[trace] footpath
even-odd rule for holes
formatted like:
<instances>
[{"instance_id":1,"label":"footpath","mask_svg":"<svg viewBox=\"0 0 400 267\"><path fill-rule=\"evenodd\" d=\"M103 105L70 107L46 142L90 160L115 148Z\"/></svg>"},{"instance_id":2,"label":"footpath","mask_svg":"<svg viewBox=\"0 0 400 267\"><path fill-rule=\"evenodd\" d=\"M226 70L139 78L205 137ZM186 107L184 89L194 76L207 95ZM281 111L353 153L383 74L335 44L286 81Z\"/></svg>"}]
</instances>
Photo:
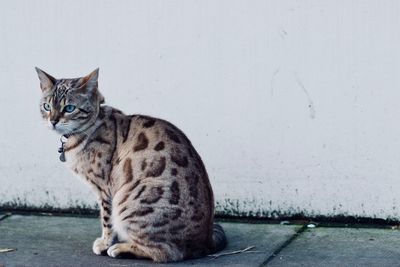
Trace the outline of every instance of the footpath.
<instances>
[{"instance_id":1,"label":"footpath","mask_svg":"<svg viewBox=\"0 0 400 267\"><path fill-rule=\"evenodd\" d=\"M226 231L229 244L225 250L214 255L210 255L200 259L189 260L177 263L161 264L156 264L148 260L142 260L130 258L116 259L105 256L96 256L91 252L92 243L101 233L99 220L95 218L68 216L57 216L49 214L21 215L0 213L0 265L9 267L18 266L40 267L47 266L142 266L146 267L177 266L250 266L400 266L400 231L395 227L381 227L377 228L367 225L362 225L358 227L329 227L316 224L302 223L293 224L289 222L275 223L249 223L224 221L220 222Z\"/></svg>"}]
</instances>

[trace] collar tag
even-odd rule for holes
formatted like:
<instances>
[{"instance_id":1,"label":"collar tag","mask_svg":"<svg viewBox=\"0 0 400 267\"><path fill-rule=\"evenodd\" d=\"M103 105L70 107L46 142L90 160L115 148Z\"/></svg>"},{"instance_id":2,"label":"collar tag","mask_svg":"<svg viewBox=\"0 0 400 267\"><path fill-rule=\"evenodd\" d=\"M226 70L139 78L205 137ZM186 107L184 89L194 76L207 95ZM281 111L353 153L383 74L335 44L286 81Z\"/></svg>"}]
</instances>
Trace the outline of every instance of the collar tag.
<instances>
[{"instance_id":1,"label":"collar tag","mask_svg":"<svg viewBox=\"0 0 400 267\"><path fill-rule=\"evenodd\" d=\"M58 151L60 154L59 158L61 162L65 162L66 161L65 154L65 148L64 148L66 141L63 141L63 137L66 138L67 138L67 137L63 135L60 137L61 147L59 147Z\"/></svg>"}]
</instances>

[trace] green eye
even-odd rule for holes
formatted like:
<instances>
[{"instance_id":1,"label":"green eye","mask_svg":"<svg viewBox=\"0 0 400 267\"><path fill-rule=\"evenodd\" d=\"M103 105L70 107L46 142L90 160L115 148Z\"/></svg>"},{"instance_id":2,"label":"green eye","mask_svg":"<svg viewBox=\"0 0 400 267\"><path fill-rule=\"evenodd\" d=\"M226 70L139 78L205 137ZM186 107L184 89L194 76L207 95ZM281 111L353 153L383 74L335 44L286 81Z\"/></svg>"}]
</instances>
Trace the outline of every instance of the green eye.
<instances>
[{"instance_id":1,"label":"green eye","mask_svg":"<svg viewBox=\"0 0 400 267\"><path fill-rule=\"evenodd\" d=\"M51 110L51 106L47 103L45 103L44 102L43 107L46 111L50 111Z\"/></svg>"},{"instance_id":2,"label":"green eye","mask_svg":"<svg viewBox=\"0 0 400 267\"><path fill-rule=\"evenodd\" d=\"M64 107L64 111L68 113L70 113L74 111L76 107L73 105L67 105Z\"/></svg>"}]
</instances>

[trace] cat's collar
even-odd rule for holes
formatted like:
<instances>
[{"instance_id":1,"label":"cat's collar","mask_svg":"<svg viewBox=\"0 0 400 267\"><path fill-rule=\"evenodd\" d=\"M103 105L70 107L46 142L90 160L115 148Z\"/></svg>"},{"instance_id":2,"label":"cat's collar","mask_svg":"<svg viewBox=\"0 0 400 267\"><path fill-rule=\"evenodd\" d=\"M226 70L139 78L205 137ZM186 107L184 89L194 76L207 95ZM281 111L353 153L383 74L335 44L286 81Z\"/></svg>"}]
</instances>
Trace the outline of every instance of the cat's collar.
<instances>
[{"instance_id":1,"label":"cat's collar","mask_svg":"<svg viewBox=\"0 0 400 267\"><path fill-rule=\"evenodd\" d=\"M60 154L59 158L61 162L65 162L66 161L65 156L65 143L66 143L69 136L67 135L63 135L60 137L61 147L59 147L58 151Z\"/></svg>"}]
</instances>

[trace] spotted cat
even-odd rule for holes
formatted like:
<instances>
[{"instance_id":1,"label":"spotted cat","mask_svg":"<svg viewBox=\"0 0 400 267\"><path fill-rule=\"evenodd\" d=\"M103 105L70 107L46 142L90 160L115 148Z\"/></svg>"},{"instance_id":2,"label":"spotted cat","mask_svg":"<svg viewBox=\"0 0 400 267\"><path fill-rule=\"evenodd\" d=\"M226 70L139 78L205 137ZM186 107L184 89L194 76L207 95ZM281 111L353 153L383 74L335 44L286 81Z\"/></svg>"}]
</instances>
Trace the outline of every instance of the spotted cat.
<instances>
[{"instance_id":1,"label":"spotted cat","mask_svg":"<svg viewBox=\"0 0 400 267\"><path fill-rule=\"evenodd\" d=\"M130 253L139 258L149 258L156 262L168 262L203 256L223 249L227 243L224 231L220 225L214 223L214 203L213 194L206 170L200 157L187 137L176 127L167 121L142 115L126 115L119 110L104 104L104 98L98 89L98 69L85 77L72 79L56 79L36 67L39 78L42 95L40 110L43 118L51 129L56 131L65 140L60 150L61 155L60 159L65 162L73 172L87 181L97 195L101 210L102 236L94 241L93 252L98 255L107 253L111 257L117 257L124 253Z\"/></svg>"}]
</instances>

